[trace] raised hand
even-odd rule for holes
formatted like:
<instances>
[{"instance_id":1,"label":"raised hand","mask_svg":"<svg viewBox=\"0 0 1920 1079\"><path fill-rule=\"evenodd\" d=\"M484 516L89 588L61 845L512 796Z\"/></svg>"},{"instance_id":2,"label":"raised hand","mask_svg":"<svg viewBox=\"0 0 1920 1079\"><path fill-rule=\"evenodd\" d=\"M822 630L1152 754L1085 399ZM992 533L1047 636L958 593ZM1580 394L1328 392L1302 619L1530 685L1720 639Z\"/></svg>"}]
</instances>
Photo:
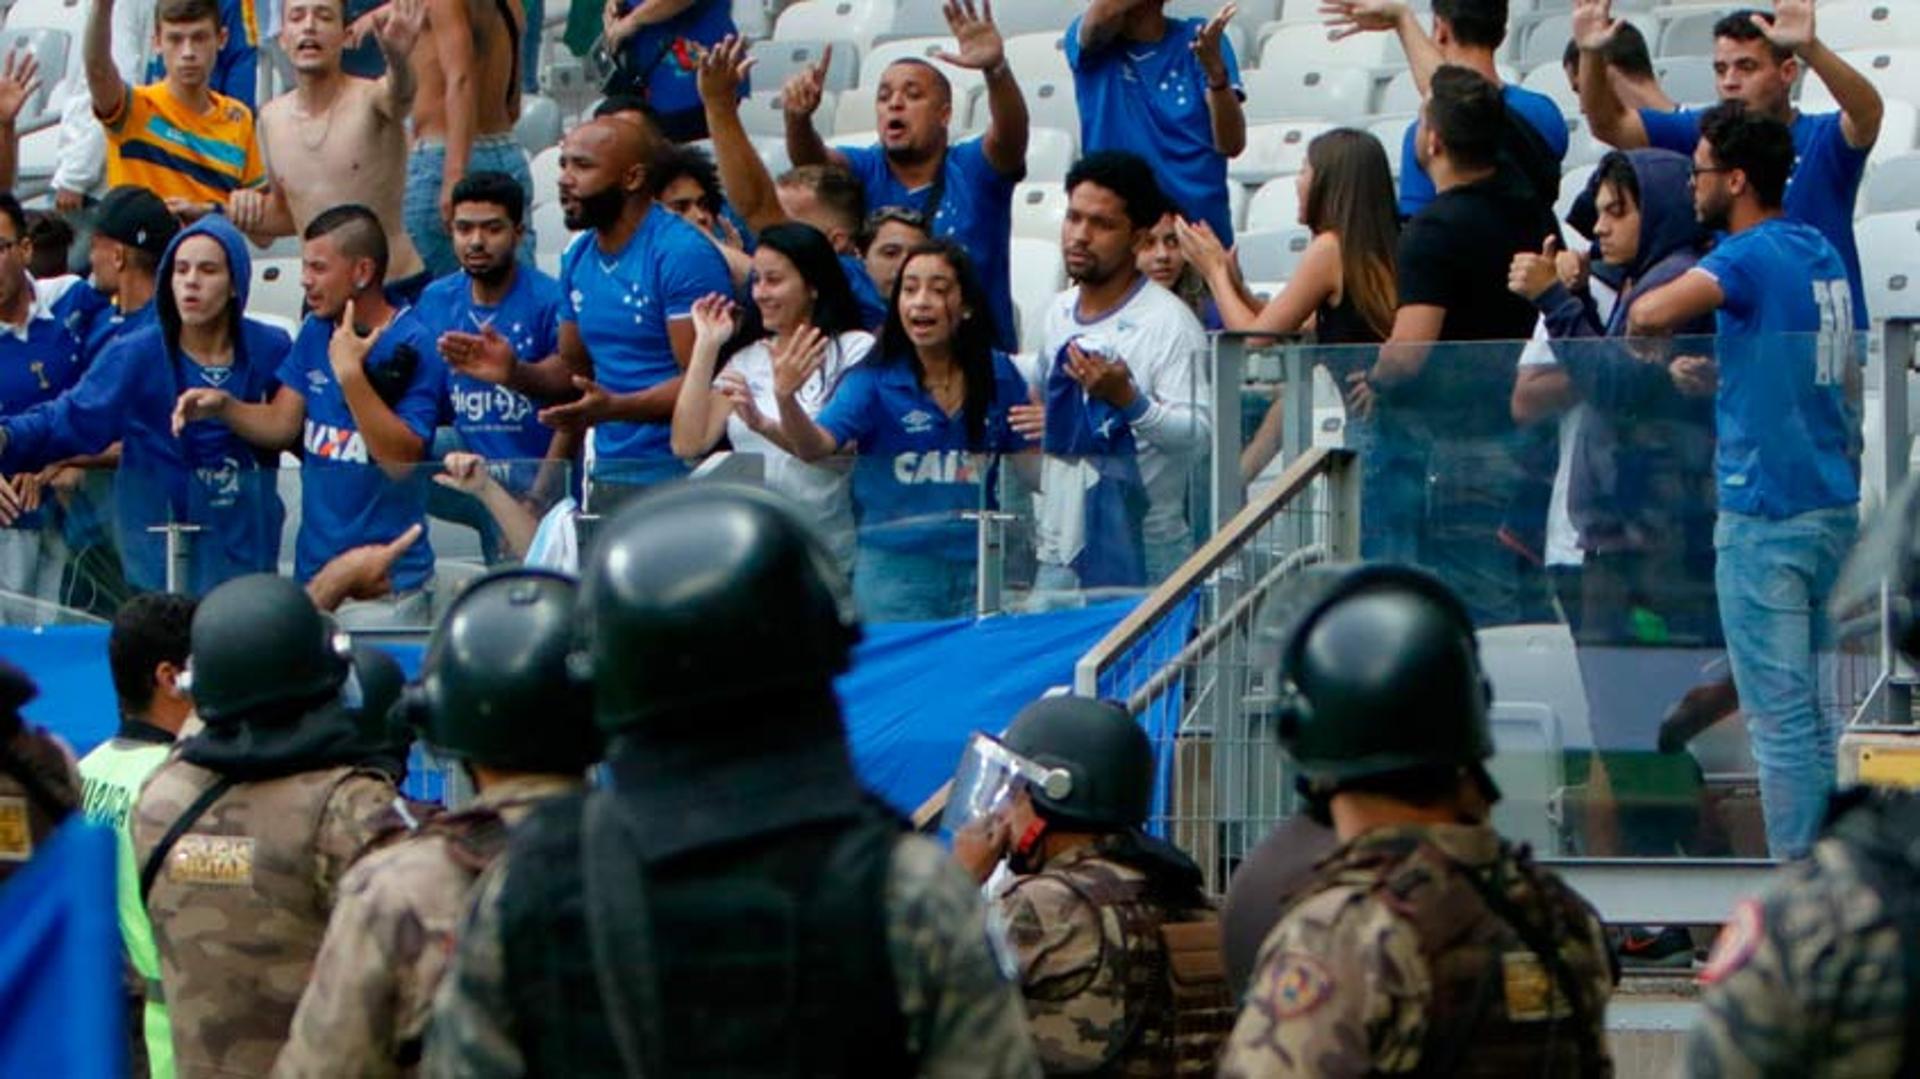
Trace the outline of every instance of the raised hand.
<instances>
[{"instance_id":1,"label":"raised hand","mask_svg":"<svg viewBox=\"0 0 1920 1079\"><path fill-rule=\"evenodd\" d=\"M571 381L581 395L572 402L543 409L538 414L539 421L547 426L572 430L584 429L613 419L614 407L612 395L596 382L581 376L574 376Z\"/></svg>"},{"instance_id":2,"label":"raised hand","mask_svg":"<svg viewBox=\"0 0 1920 1079\"><path fill-rule=\"evenodd\" d=\"M186 425L197 421L220 418L233 399L227 391L205 387L199 387L185 390L177 400L171 419L171 432L178 438Z\"/></svg>"},{"instance_id":3,"label":"raised hand","mask_svg":"<svg viewBox=\"0 0 1920 1079\"><path fill-rule=\"evenodd\" d=\"M1519 252L1514 255L1510 266L1508 287L1510 291L1528 300L1536 300L1553 286L1558 279L1557 257L1560 241L1558 236L1550 235L1545 240L1539 253Z\"/></svg>"},{"instance_id":4,"label":"raised hand","mask_svg":"<svg viewBox=\"0 0 1920 1079\"><path fill-rule=\"evenodd\" d=\"M735 35L729 35L700 56L697 76L697 88L702 101L711 104L731 105L738 101L740 90L755 63L749 53L746 41Z\"/></svg>"},{"instance_id":5,"label":"raised hand","mask_svg":"<svg viewBox=\"0 0 1920 1079\"><path fill-rule=\"evenodd\" d=\"M744 377L739 371L730 368L717 378L715 385L719 393L730 402L734 413L750 430L761 433L778 427L778 423L768 418L760 410L752 392Z\"/></svg>"},{"instance_id":6,"label":"raised hand","mask_svg":"<svg viewBox=\"0 0 1920 1079\"><path fill-rule=\"evenodd\" d=\"M437 350L445 361L457 372L492 384L503 385L509 382L518 361L510 342L489 324L478 334L456 331L442 334L437 343Z\"/></svg>"},{"instance_id":7,"label":"raised hand","mask_svg":"<svg viewBox=\"0 0 1920 1079\"><path fill-rule=\"evenodd\" d=\"M718 293L713 293L699 299L692 305L691 314L696 336L696 343L707 342L717 345L729 339L735 333L737 306L731 298Z\"/></svg>"},{"instance_id":8,"label":"raised hand","mask_svg":"<svg viewBox=\"0 0 1920 1079\"><path fill-rule=\"evenodd\" d=\"M786 400L794 397L812 374L820 368L830 339L816 327L809 325L786 337L773 359L775 395Z\"/></svg>"},{"instance_id":9,"label":"raised hand","mask_svg":"<svg viewBox=\"0 0 1920 1079\"><path fill-rule=\"evenodd\" d=\"M1330 40L1341 40L1359 33L1394 30L1407 9L1399 0L1322 0L1320 11L1326 25L1332 28L1328 35Z\"/></svg>"},{"instance_id":10,"label":"raised hand","mask_svg":"<svg viewBox=\"0 0 1920 1079\"><path fill-rule=\"evenodd\" d=\"M1175 227L1180 247L1185 258L1204 279L1231 263L1232 257L1205 220L1175 219Z\"/></svg>"},{"instance_id":11,"label":"raised hand","mask_svg":"<svg viewBox=\"0 0 1920 1079\"><path fill-rule=\"evenodd\" d=\"M1190 43L1190 50L1199 63L1210 85L1219 85L1227 80L1227 72L1221 44L1227 26L1237 14L1237 6L1229 2L1205 24Z\"/></svg>"},{"instance_id":12,"label":"raised hand","mask_svg":"<svg viewBox=\"0 0 1920 1079\"><path fill-rule=\"evenodd\" d=\"M1758 14L1749 16L1752 22L1773 46L1779 49L1798 54L1816 41L1815 0L1776 0L1774 16L1771 21Z\"/></svg>"},{"instance_id":13,"label":"raised hand","mask_svg":"<svg viewBox=\"0 0 1920 1079\"><path fill-rule=\"evenodd\" d=\"M363 374L366 359L384 331L384 327L375 327L365 334L361 334L355 322L354 302L349 299L329 341L328 356L336 379L343 381L356 374Z\"/></svg>"},{"instance_id":14,"label":"raised hand","mask_svg":"<svg viewBox=\"0 0 1920 1079\"><path fill-rule=\"evenodd\" d=\"M426 13L425 0L392 0L373 14L373 29L383 52L390 56L402 57L410 55L425 25Z\"/></svg>"},{"instance_id":15,"label":"raised hand","mask_svg":"<svg viewBox=\"0 0 1920 1079\"><path fill-rule=\"evenodd\" d=\"M432 477L435 483L476 497L483 493L491 479L486 458L480 455L466 452L451 452L446 454L442 462L443 471Z\"/></svg>"},{"instance_id":16,"label":"raised hand","mask_svg":"<svg viewBox=\"0 0 1920 1079\"><path fill-rule=\"evenodd\" d=\"M832 46L828 45L823 49L819 60L791 76L782 90L782 109L789 117L811 117L819 108L823 98L825 81L832 60Z\"/></svg>"},{"instance_id":17,"label":"raised hand","mask_svg":"<svg viewBox=\"0 0 1920 1079\"><path fill-rule=\"evenodd\" d=\"M9 124L15 122L28 101L41 86L37 59L30 53L9 52L5 59L4 67L0 67L0 123Z\"/></svg>"},{"instance_id":18,"label":"raised hand","mask_svg":"<svg viewBox=\"0 0 1920 1079\"><path fill-rule=\"evenodd\" d=\"M956 41L957 52L940 51L935 58L958 67L987 72L998 67L1004 62L1004 40L992 17L991 0L961 0L960 0L947 0L942 9L948 25Z\"/></svg>"},{"instance_id":19,"label":"raised hand","mask_svg":"<svg viewBox=\"0 0 1920 1079\"><path fill-rule=\"evenodd\" d=\"M1625 20L1615 19L1611 12L1611 0L1574 0L1571 16L1571 36L1581 50L1591 52L1603 51L1611 42Z\"/></svg>"}]
</instances>

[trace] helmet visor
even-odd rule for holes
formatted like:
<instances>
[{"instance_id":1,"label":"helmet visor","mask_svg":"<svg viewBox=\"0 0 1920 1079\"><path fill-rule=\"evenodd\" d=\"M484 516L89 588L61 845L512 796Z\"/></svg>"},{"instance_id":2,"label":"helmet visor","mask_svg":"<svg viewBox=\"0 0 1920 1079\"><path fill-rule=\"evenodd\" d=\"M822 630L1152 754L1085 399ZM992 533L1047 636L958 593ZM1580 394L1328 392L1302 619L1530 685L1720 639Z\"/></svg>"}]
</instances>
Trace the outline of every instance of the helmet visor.
<instances>
[{"instance_id":1,"label":"helmet visor","mask_svg":"<svg viewBox=\"0 0 1920 1079\"><path fill-rule=\"evenodd\" d=\"M977 732L971 737L957 767L942 820L942 831L950 836L967 826L990 821L1006 809L1015 791L1023 785L1030 784L1056 798L1065 798L1071 779L1065 771L1045 767L1015 753L993 736Z\"/></svg>"}]
</instances>

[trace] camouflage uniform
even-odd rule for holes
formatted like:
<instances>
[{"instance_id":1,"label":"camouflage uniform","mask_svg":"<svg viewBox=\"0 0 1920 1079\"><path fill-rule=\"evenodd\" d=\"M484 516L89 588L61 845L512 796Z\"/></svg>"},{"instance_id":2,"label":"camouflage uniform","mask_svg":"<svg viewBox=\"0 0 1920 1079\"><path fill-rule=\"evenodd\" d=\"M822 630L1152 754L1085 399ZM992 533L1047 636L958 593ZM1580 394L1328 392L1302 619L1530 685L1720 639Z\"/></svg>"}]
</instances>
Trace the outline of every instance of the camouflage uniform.
<instances>
[{"instance_id":1,"label":"camouflage uniform","mask_svg":"<svg viewBox=\"0 0 1920 1079\"><path fill-rule=\"evenodd\" d=\"M285 1040L346 868L372 835L372 823L397 795L385 775L343 766L236 784L212 804L170 850L146 900L159 950L179 1077L266 1073ZM169 828L220 775L180 758L178 746L142 790L132 823L136 863L143 866Z\"/></svg>"},{"instance_id":2,"label":"camouflage uniform","mask_svg":"<svg viewBox=\"0 0 1920 1079\"><path fill-rule=\"evenodd\" d=\"M1705 1078L1738 1076L1871 1077L1903 1075L1903 1042L1910 1020L1900 927L1902 913L1889 905L1879 868L1852 842L1831 836L1818 841L1810 858L1786 866L1764 899L1743 901L1724 928L1701 979L1706 988L1684 1058L1684 1074Z\"/></svg>"},{"instance_id":3,"label":"camouflage uniform","mask_svg":"<svg viewBox=\"0 0 1920 1079\"><path fill-rule=\"evenodd\" d=\"M1167 909L1149 896L1149 877L1139 869L1108 857L1099 843L1054 856L1036 873L1019 879L997 900L997 912L1015 954L1031 1032L1043 1067L1050 1073L1080 1074L1112 1067L1115 1075L1211 1074L1233 1013L1222 984L1210 1016L1212 1030L1176 1045L1178 1019L1167 983L1167 958L1159 930L1163 923L1216 923L1212 909Z\"/></svg>"},{"instance_id":4,"label":"camouflage uniform","mask_svg":"<svg viewBox=\"0 0 1920 1079\"><path fill-rule=\"evenodd\" d=\"M57 824L56 808L72 811L81 805L81 783L71 754L56 737L34 726L23 724L0 744L5 760L0 762L0 884L4 884L31 856ZM34 776L34 785L59 806L47 805L12 773L16 768Z\"/></svg>"},{"instance_id":5,"label":"camouflage uniform","mask_svg":"<svg viewBox=\"0 0 1920 1079\"><path fill-rule=\"evenodd\" d=\"M451 958L459 920L467 909L474 880L505 847L506 828L518 822L541 799L580 788L578 780L529 774L492 784L461 812L440 817L412 836L363 856L341 880L338 899L308 985L274 1069L275 1076L388 1076L410 1074L418 1060L435 990Z\"/></svg>"},{"instance_id":6,"label":"camouflage uniform","mask_svg":"<svg viewBox=\"0 0 1920 1079\"><path fill-rule=\"evenodd\" d=\"M896 845L886 905L894 915L888 927L888 942L910 1045L922 1075L945 1077L1039 1076L1019 1000L987 935L977 889L953 866L944 850L924 840L908 836ZM468 1079L525 1075L527 1069L511 1021L511 1011L503 979L504 951L499 932L499 899L512 863L503 857L482 877L470 922L462 931L459 950L436 998L422 1073Z\"/></svg>"},{"instance_id":7,"label":"camouflage uniform","mask_svg":"<svg viewBox=\"0 0 1920 1079\"><path fill-rule=\"evenodd\" d=\"M1518 859L1489 827L1456 826L1375 829L1343 847L1323 863L1321 877L1285 915L1265 942L1250 990L1222 1063L1222 1077L1351 1076L1432 1070L1437 1074L1582 1074L1573 1011L1540 957L1516 940L1482 902L1461 898L1464 874L1434 866L1447 861L1504 883L1503 894L1534 926L1552 925L1554 901L1538 889L1552 878ZM1551 885L1581 921L1549 933L1582 992L1595 1056L1585 1074L1609 1075L1602 1013L1611 989L1610 962L1600 924L1564 886ZM1556 1066L1543 1068L1542 1050L1557 1045ZM1445 934L1445 940L1422 939L1421 924ZM1487 1012L1469 1015L1478 1000L1486 1000Z\"/></svg>"}]
</instances>

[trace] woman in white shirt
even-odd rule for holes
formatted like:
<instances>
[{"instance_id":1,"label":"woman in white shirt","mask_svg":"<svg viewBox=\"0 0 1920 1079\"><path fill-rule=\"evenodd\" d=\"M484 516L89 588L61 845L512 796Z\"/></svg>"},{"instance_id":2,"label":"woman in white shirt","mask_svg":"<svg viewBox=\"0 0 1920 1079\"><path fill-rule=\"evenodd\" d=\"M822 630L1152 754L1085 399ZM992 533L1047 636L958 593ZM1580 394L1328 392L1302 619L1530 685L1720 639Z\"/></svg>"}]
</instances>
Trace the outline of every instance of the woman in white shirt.
<instances>
[{"instance_id":1,"label":"woman in white shirt","mask_svg":"<svg viewBox=\"0 0 1920 1079\"><path fill-rule=\"evenodd\" d=\"M735 452L762 457L765 485L796 501L846 569L851 567L855 532L846 466L837 460L808 464L791 455L779 423L773 376L775 355L819 356L817 368L795 397L810 415L819 413L849 368L862 361L873 346L873 337L862 329L858 307L839 259L825 236L811 226L788 222L761 231L753 257L752 304L743 309L724 296L713 294L694 305L696 340L672 418L672 451L688 460L711 452L724 434Z\"/></svg>"}]
</instances>

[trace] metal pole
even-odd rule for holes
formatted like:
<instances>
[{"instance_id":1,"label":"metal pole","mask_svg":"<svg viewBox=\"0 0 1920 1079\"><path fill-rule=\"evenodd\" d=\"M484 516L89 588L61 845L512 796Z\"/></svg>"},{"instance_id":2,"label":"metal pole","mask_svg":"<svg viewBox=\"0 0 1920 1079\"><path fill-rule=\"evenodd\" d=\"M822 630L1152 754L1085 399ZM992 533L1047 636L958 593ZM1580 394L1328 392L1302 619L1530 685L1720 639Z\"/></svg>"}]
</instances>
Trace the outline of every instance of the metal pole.
<instances>
[{"instance_id":1,"label":"metal pole","mask_svg":"<svg viewBox=\"0 0 1920 1079\"><path fill-rule=\"evenodd\" d=\"M1244 506L1244 486L1240 472L1240 461L1243 420L1241 398L1247 358L1246 337L1235 334L1217 333L1210 335L1213 342L1213 362L1211 370L1212 444L1208 465L1211 518L1207 535L1215 535Z\"/></svg>"},{"instance_id":2,"label":"metal pole","mask_svg":"<svg viewBox=\"0 0 1920 1079\"><path fill-rule=\"evenodd\" d=\"M1883 449L1877 481L1887 505L1908 477L1911 435L1907 385L1908 373L1915 358L1914 320L1892 318L1885 323L1885 334L1876 383L1880 398ZM1880 648L1881 672L1875 685L1853 714L1850 727L1912 726L1912 689L1920 677L1895 644L1891 616L1891 597L1884 582L1882 586Z\"/></svg>"},{"instance_id":3,"label":"metal pole","mask_svg":"<svg viewBox=\"0 0 1920 1079\"><path fill-rule=\"evenodd\" d=\"M200 526L175 522L164 524L147 528L148 533L158 533L163 535L165 546L165 586L167 591L178 594L187 593L190 571L191 543L189 535L201 531Z\"/></svg>"}]
</instances>

